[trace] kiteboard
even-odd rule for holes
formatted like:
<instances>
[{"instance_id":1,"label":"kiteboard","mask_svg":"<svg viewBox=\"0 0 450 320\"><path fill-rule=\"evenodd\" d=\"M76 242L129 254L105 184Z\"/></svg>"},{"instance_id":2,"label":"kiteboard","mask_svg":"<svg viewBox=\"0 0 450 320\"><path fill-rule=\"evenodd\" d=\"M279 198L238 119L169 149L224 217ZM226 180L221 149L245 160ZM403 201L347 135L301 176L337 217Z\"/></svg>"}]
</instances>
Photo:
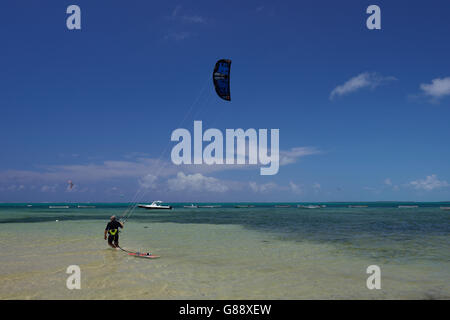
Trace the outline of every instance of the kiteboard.
<instances>
[{"instance_id":1,"label":"kiteboard","mask_svg":"<svg viewBox=\"0 0 450 320\"><path fill-rule=\"evenodd\" d=\"M144 253L134 252L130 252L127 254L133 256L138 257L152 259L160 258L160 256L154 255L153 255L150 253Z\"/></svg>"}]
</instances>

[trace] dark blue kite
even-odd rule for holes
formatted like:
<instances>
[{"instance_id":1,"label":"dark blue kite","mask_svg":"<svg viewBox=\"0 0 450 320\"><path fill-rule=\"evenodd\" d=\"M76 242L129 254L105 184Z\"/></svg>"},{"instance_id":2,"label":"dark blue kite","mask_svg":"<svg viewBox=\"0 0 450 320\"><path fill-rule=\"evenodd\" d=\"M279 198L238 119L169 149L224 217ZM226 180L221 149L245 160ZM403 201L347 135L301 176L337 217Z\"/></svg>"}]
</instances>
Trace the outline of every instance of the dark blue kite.
<instances>
[{"instance_id":1,"label":"dark blue kite","mask_svg":"<svg viewBox=\"0 0 450 320\"><path fill-rule=\"evenodd\" d=\"M225 100L229 101L231 100L230 93L230 76L231 60L226 59L222 59L217 61L214 69L213 76L213 81L216 92L218 96Z\"/></svg>"}]
</instances>

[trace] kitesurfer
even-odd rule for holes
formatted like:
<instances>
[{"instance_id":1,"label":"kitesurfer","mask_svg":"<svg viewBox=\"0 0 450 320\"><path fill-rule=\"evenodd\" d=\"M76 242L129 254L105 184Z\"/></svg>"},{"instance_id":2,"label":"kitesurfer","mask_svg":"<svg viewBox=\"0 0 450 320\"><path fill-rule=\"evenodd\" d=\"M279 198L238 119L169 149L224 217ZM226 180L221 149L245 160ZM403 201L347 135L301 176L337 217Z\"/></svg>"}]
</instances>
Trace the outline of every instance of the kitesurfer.
<instances>
[{"instance_id":1,"label":"kitesurfer","mask_svg":"<svg viewBox=\"0 0 450 320\"><path fill-rule=\"evenodd\" d=\"M104 232L104 240L108 239L108 243L108 245L112 247L113 248L119 248L119 228L123 228L124 224L121 222L116 220L116 217L113 215L107 225ZM107 232L108 234L108 238L107 237Z\"/></svg>"}]
</instances>

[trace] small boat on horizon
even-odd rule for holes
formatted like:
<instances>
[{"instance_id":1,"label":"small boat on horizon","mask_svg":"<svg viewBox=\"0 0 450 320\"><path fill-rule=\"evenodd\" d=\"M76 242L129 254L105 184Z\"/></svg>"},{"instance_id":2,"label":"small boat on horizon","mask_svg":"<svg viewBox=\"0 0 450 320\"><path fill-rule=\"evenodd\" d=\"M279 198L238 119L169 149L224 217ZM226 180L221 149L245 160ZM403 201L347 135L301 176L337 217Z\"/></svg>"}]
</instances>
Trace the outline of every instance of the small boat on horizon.
<instances>
[{"instance_id":1,"label":"small boat on horizon","mask_svg":"<svg viewBox=\"0 0 450 320\"><path fill-rule=\"evenodd\" d=\"M140 208L143 208L149 210L170 210L172 209L172 206L166 205L162 205L162 201L153 201L150 205L146 204L138 204L139 209Z\"/></svg>"},{"instance_id":2,"label":"small boat on horizon","mask_svg":"<svg viewBox=\"0 0 450 320\"><path fill-rule=\"evenodd\" d=\"M81 205L78 205L77 208L96 208L96 206Z\"/></svg>"},{"instance_id":3,"label":"small boat on horizon","mask_svg":"<svg viewBox=\"0 0 450 320\"><path fill-rule=\"evenodd\" d=\"M182 206L185 208L198 208L198 206L193 204L189 205L191 206Z\"/></svg>"},{"instance_id":4,"label":"small boat on horizon","mask_svg":"<svg viewBox=\"0 0 450 320\"><path fill-rule=\"evenodd\" d=\"M417 208L420 206L416 205L400 205L397 207L401 209L410 208Z\"/></svg>"},{"instance_id":5,"label":"small boat on horizon","mask_svg":"<svg viewBox=\"0 0 450 320\"><path fill-rule=\"evenodd\" d=\"M366 208L369 206L367 205L350 205L347 207L352 208Z\"/></svg>"},{"instance_id":6,"label":"small boat on horizon","mask_svg":"<svg viewBox=\"0 0 450 320\"><path fill-rule=\"evenodd\" d=\"M219 208L222 206L220 205L205 205L201 206L198 206L198 208Z\"/></svg>"},{"instance_id":7,"label":"small boat on horizon","mask_svg":"<svg viewBox=\"0 0 450 320\"><path fill-rule=\"evenodd\" d=\"M50 209L67 209L71 207L68 206L49 206Z\"/></svg>"},{"instance_id":8,"label":"small boat on horizon","mask_svg":"<svg viewBox=\"0 0 450 320\"><path fill-rule=\"evenodd\" d=\"M235 208L252 208L256 206L253 205L235 205Z\"/></svg>"},{"instance_id":9,"label":"small boat on horizon","mask_svg":"<svg viewBox=\"0 0 450 320\"><path fill-rule=\"evenodd\" d=\"M322 206L318 205L297 205L298 208L307 209L315 209L322 208Z\"/></svg>"}]
</instances>

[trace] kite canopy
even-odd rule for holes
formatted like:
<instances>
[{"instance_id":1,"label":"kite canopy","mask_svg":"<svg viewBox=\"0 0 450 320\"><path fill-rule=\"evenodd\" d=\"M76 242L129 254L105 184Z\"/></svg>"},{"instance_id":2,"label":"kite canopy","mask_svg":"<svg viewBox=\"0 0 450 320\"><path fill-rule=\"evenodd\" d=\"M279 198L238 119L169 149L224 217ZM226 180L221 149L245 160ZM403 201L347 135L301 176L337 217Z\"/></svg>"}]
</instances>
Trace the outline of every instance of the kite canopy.
<instances>
[{"instance_id":1,"label":"kite canopy","mask_svg":"<svg viewBox=\"0 0 450 320\"><path fill-rule=\"evenodd\" d=\"M216 92L218 96L225 100L229 101L231 100L230 95L230 76L231 60L227 59L222 59L217 61L214 69L213 76L213 81Z\"/></svg>"}]
</instances>

